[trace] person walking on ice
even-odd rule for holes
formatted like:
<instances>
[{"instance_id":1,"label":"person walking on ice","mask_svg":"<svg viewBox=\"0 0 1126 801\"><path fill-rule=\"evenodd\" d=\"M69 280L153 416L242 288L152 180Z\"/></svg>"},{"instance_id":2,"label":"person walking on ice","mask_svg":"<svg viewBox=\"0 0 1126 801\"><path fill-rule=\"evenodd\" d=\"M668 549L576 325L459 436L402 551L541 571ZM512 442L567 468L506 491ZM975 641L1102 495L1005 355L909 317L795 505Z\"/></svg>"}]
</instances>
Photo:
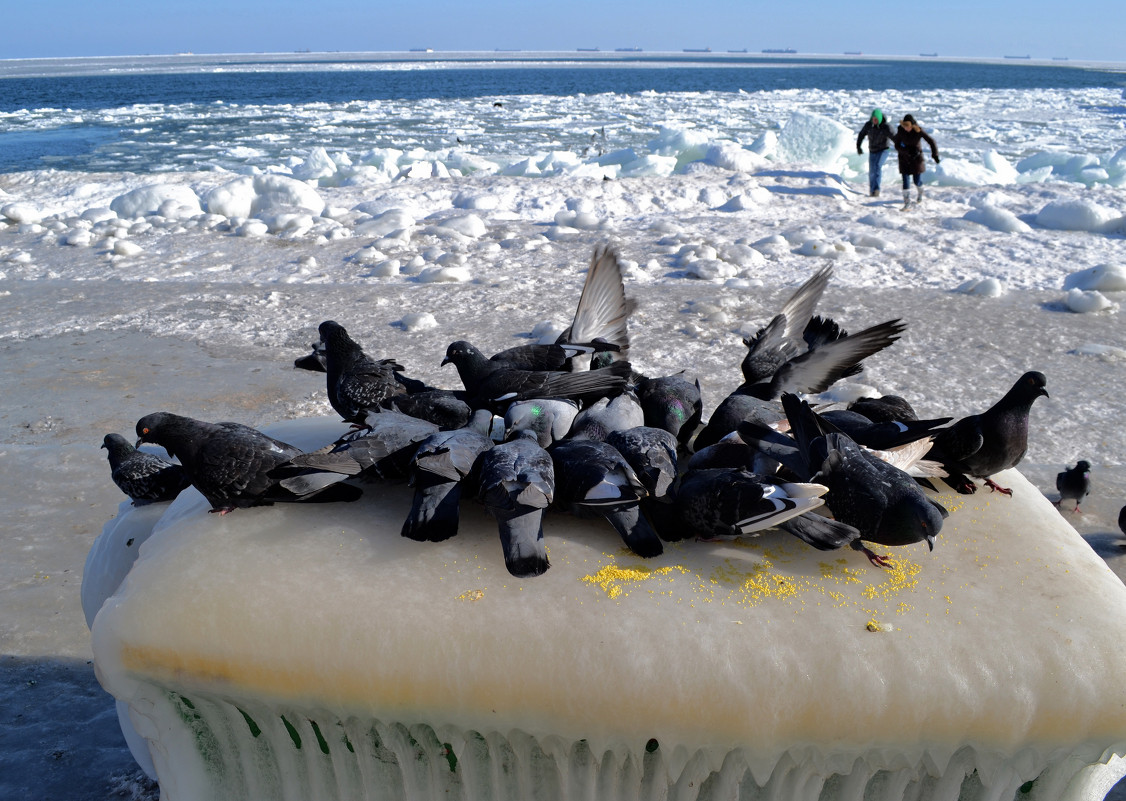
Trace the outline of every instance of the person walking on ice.
<instances>
[{"instance_id":1,"label":"person walking on ice","mask_svg":"<svg viewBox=\"0 0 1126 801\"><path fill-rule=\"evenodd\" d=\"M899 169L903 182L904 211L910 206L910 182L913 178L917 193L916 203L921 203L923 198L922 175L925 170L925 159L921 144L923 140L929 145L935 165L941 162L935 140L919 126L912 115L907 114L903 118L893 138L893 142L897 150Z\"/></svg>"},{"instance_id":2,"label":"person walking on ice","mask_svg":"<svg viewBox=\"0 0 1126 801\"><path fill-rule=\"evenodd\" d=\"M882 168L887 156L891 141L894 135L883 113L879 108L874 108L870 117L859 132L857 139L857 155L863 155L862 142L867 136L869 149L869 176L870 196L878 197L880 193L881 176Z\"/></svg>"}]
</instances>

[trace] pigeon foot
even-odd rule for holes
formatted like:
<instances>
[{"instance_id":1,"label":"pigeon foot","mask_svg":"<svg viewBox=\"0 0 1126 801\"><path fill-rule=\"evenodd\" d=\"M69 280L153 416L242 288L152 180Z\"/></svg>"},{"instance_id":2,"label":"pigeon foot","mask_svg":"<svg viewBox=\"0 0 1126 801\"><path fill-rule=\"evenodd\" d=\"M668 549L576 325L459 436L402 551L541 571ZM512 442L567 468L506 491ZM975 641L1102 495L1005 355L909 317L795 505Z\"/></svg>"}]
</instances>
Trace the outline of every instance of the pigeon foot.
<instances>
[{"instance_id":1,"label":"pigeon foot","mask_svg":"<svg viewBox=\"0 0 1126 801\"><path fill-rule=\"evenodd\" d=\"M1007 496L1012 496L1012 490L1001 486L992 481L989 477L985 479L985 484L993 491L999 492Z\"/></svg>"}]
</instances>

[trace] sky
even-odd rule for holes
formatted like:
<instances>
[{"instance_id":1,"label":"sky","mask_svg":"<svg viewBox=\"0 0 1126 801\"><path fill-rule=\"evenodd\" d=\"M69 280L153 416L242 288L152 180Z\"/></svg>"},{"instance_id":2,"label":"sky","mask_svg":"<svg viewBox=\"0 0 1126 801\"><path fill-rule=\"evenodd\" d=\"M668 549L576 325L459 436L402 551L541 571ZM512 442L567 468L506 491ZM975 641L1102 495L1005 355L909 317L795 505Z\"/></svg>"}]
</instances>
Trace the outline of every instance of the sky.
<instances>
[{"instance_id":1,"label":"sky","mask_svg":"<svg viewBox=\"0 0 1126 801\"><path fill-rule=\"evenodd\" d=\"M843 3L838 0L810 0L797 4L741 0L569 0L565 3L539 4L522 0L393 0L381 3L368 0L259 0L140 2L136 0L41 0L6 4L0 29L0 59L190 53L241 53L311 51L400 51L418 48L452 51L612 49L631 46L659 52L708 47L715 51L792 47L800 52L834 54L856 51L874 55L914 55L932 53L952 57L1031 56L1035 58L1126 62L1126 4L1118 0L1075 0L1065 6L1042 0L997 0L902 4Z\"/></svg>"}]
</instances>

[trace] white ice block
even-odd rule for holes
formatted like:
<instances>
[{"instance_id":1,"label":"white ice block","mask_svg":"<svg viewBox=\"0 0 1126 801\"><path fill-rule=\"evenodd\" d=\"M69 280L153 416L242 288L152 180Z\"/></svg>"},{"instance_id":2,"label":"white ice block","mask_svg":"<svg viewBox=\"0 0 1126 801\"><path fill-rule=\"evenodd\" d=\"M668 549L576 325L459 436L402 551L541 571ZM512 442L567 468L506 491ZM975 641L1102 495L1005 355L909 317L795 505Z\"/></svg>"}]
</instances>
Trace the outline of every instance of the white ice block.
<instances>
[{"instance_id":1,"label":"white ice block","mask_svg":"<svg viewBox=\"0 0 1126 801\"><path fill-rule=\"evenodd\" d=\"M922 545L890 550L895 569L879 570L852 549L822 553L779 531L727 544L684 541L651 561L630 555L608 523L553 514L544 521L551 568L544 576L519 581L505 571L494 521L475 503L463 503L461 534L445 543L416 543L398 535L411 501L409 488L373 485L353 504L287 504L214 516L194 490L180 497L159 522L122 586L100 609L92 627L96 667L103 685L130 708L132 723L149 744L164 799L667 799L1012 799L1100 799L1126 769L1126 588L1036 489L1014 470L995 477L1015 495L940 496L952 511L932 554ZM307 447L331 429L306 422L276 426L269 433Z\"/></svg>"}]
</instances>

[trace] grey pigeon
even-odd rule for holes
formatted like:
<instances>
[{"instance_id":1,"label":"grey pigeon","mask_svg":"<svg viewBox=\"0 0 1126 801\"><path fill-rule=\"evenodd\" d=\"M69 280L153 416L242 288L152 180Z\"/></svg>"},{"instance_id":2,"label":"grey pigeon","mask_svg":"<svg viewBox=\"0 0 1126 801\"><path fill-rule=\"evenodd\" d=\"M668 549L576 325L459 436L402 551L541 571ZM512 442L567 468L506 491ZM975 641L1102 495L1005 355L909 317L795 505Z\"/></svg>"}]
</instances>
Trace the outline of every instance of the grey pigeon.
<instances>
[{"instance_id":1,"label":"grey pigeon","mask_svg":"<svg viewBox=\"0 0 1126 801\"><path fill-rule=\"evenodd\" d=\"M454 363L466 392L467 401L474 408L487 408L499 413L512 401L535 398L561 397L589 401L621 392L626 387L626 378L631 370L629 362L616 362L608 368L578 373L544 370L529 370L512 367L501 361L492 361L469 342L457 340L448 347L442 365Z\"/></svg>"},{"instance_id":2,"label":"grey pigeon","mask_svg":"<svg viewBox=\"0 0 1126 801\"><path fill-rule=\"evenodd\" d=\"M546 398L517 401L509 405L504 414L505 424L509 437L521 430L535 431L539 445L545 448L567 436L579 411L579 404L572 400L557 398Z\"/></svg>"},{"instance_id":3,"label":"grey pigeon","mask_svg":"<svg viewBox=\"0 0 1126 801\"><path fill-rule=\"evenodd\" d=\"M402 536L415 540L437 542L456 536L459 526L459 506L463 489L468 489L471 495L475 495L474 476L482 454L493 447L493 440L469 427L453 431L443 431L432 434L418 444L410 464L409 482L415 489L411 509L401 531Z\"/></svg>"},{"instance_id":4,"label":"grey pigeon","mask_svg":"<svg viewBox=\"0 0 1126 801\"><path fill-rule=\"evenodd\" d=\"M887 566L887 558L873 553L861 540L892 546L907 545L923 541L932 549L947 512L923 493L915 480L901 470L869 454L844 433L827 433L820 419L806 402L789 393L781 397L794 438L751 423L741 425L738 432L744 441L763 450L780 462L800 480L816 482L829 488L825 500L835 519L856 529L860 534L851 547L864 553L875 566Z\"/></svg>"},{"instance_id":5,"label":"grey pigeon","mask_svg":"<svg viewBox=\"0 0 1126 801\"><path fill-rule=\"evenodd\" d=\"M649 426L639 426L627 430L611 432L605 441L620 453L633 469L647 490L647 499L661 500L670 496L678 474L678 444L676 438L665 429Z\"/></svg>"},{"instance_id":6,"label":"grey pigeon","mask_svg":"<svg viewBox=\"0 0 1126 801\"><path fill-rule=\"evenodd\" d=\"M571 439L557 443L550 450L556 481L554 504L566 511L581 515L597 514L605 518L616 530L627 547L638 556L649 558L662 554L663 546L657 533L641 513L640 500L648 494L646 487L626 460L613 446L601 441Z\"/></svg>"},{"instance_id":7,"label":"grey pigeon","mask_svg":"<svg viewBox=\"0 0 1126 801\"><path fill-rule=\"evenodd\" d=\"M480 483L478 496L490 513L496 518L506 567L511 574L518 577L529 577L542 574L550 567L543 536L542 515L554 498L555 484L554 471L551 457L536 441L534 431L521 431L514 440L498 445L482 454L480 464Z\"/></svg>"},{"instance_id":8,"label":"grey pigeon","mask_svg":"<svg viewBox=\"0 0 1126 801\"><path fill-rule=\"evenodd\" d=\"M1060 494L1060 499L1053 504L1060 508L1064 500L1075 500L1074 512L1079 512L1079 506L1083 498L1089 494L1090 488L1090 464L1084 460L1079 460L1075 466L1057 474L1056 479L1056 487Z\"/></svg>"},{"instance_id":9,"label":"grey pigeon","mask_svg":"<svg viewBox=\"0 0 1126 801\"><path fill-rule=\"evenodd\" d=\"M644 412L636 396L628 391L611 398L602 398L579 412L572 424L570 438L603 441L614 431L624 431L645 424Z\"/></svg>"},{"instance_id":10,"label":"grey pigeon","mask_svg":"<svg viewBox=\"0 0 1126 801\"><path fill-rule=\"evenodd\" d=\"M1008 392L987 411L960 419L936 437L928 458L940 462L949 474L946 482L961 494L972 494L978 489L970 477L983 479L992 490L1011 496L1011 490L997 485L990 477L1000 471L1014 467L1021 461L1027 449L1030 411L1033 401L1042 396L1047 397L1046 378L1041 372L1031 371L1021 376Z\"/></svg>"},{"instance_id":11,"label":"grey pigeon","mask_svg":"<svg viewBox=\"0 0 1126 801\"><path fill-rule=\"evenodd\" d=\"M112 433L105 436L101 447L106 449L113 482L131 499L134 507L155 502L171 501L190 484L187 474L181 466L166 461L153 454L138 450L120 434Z\"/></svg>"},{"instance_id":12,"label":"grey pigeon","mask_svg":"<svg viewBox=\"0 0 1126 801\"><path fill-rule=\"evenodd\" d=\"M211 423L166 412L148 414L137 422L138 445L144 442L160 445L172 456L179 460L192 484L210 503L213 511L225 514L235 509L270 504L276 501L355 501L362 493L358 487L338 483L347 476L313 469L293 469L280 478L271 474L273 470L302 455L301 449L270 437L248 426L232 422Z\"/></svg>"},{"instance_id":13,"label":"grey pigeon","mask_svg":"<svg viewBox=\"0 0 1126 801\"><path fill-rule=\"evenodd\" d=\"M618 254L612 247L604 246L595 248L572 323L557 339L558 344L602 341L615 346L613 350L608 350L600 355L616 361L628 361L630 343L627 324L635 304L626 298ZM578 358L572 361L572 370L585 369L584 359Z\"/></svg>"},{"instance_id":14,"label":"grey pigeon","mask_svg":"<svg viewBox=\"0 0 1126 801\"><path fill-rule=\"evenodd\" d=\"M643 411L645 425L663 429L674 435L680 443L686 445L699 426L702 415L702 398L699 380L689 381L682 372L672 375L653 378L642 377L635 384L635 392Z\"/></svg>"},{"instance_id":15,"label":"grey pigeon","mask_svg":"<svg viewBox=\"0 0 1126 801\"><path fill-rule=\"evenodd\" d=\"M419 392L395 395L390 401L385 404L387 408L433 423L443 430L451 430L461 428L468 424L473 414L472 408L456 392L442 389L428 389Z\"/></svg>"}]
</instances>

